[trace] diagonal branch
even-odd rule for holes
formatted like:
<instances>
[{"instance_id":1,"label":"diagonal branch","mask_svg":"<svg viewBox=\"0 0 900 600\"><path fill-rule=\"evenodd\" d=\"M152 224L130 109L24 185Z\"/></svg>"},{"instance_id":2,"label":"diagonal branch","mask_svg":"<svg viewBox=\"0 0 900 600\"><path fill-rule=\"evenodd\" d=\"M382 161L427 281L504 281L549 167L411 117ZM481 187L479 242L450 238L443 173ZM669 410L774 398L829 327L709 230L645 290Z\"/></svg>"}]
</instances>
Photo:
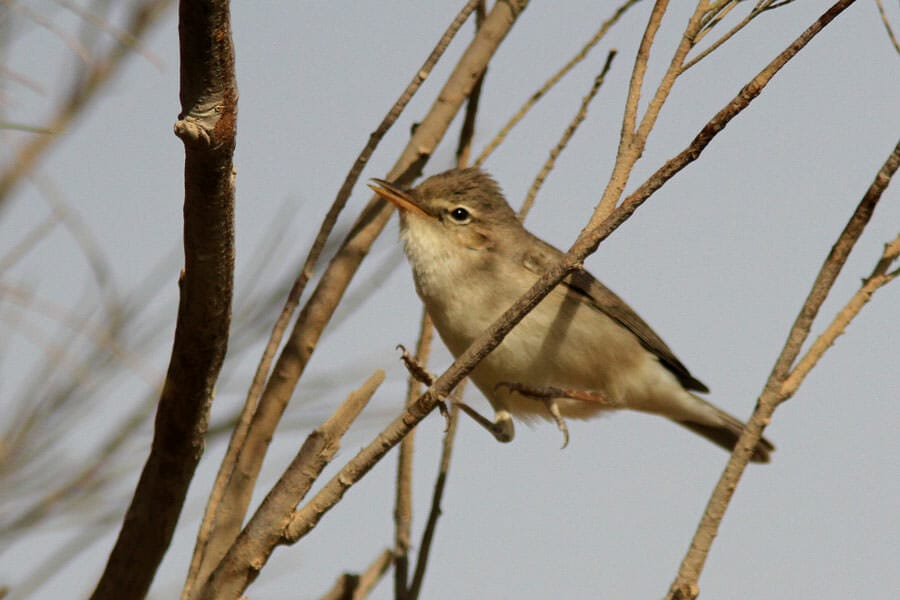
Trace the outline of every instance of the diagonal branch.
<instances>
[{"instance_id":1,"label":"diagonal branch","mask_svg":"<svg viewBox=\"0 0 900 600\"><path fill-rule=\"evenodd\" d=\"M351 168L324 220L276 322L260 361L236 427L233 432L206 507L196 542L191 564L182 594L183 599L189 598L195 581L203 581L215 567L239 531L252 491L255 476L234 476L241 451L245 444L275 353L324 248L360 174L377 146L429 74L463 23L474 9L479 0L470 0L454 19L404 91L372 134Z\"/></svg>"},{"instance_id":2,"label":"diagonal branch","mask_svg":"<svg viewBox=\"0 0 900 600\"><path fill-rule=\"evenodd\" d=\"M306 504L295 512L289 525L285 530L283 543L294 543L314 528L322 517L339 501L349 488L362 478L369 470L445 397L479 362L499 345L510 330L564 278L582 265L584 260L654 192L681 170L697 159L713 138L757 97L778 71L816 35L854 0L842 0L828 11L746 85L738 94L703 127L689 146L662 166L605 219L595 226L589 225L559 262L548 269L537 282L472 343L413 405L391 423L367 446L352 459Z\"/></svg>"},{"instance_id":3,"label":"diagonal branch","mask_svg":"<svg viewBox=\"0 0 900 600\"><path fill-rule=\"evenodd\" d=\"M308 436L294 459L245 527L211 575L197 591L197 597L203 600L213 600L219 598L238 598L263 568L280 538L281 531L296 506L307 493L324 468L329 464L339 449L341 439L384 380L384 372L379 369L358 389L352 392L330 417Z\"/></svg>"}]
</instances>

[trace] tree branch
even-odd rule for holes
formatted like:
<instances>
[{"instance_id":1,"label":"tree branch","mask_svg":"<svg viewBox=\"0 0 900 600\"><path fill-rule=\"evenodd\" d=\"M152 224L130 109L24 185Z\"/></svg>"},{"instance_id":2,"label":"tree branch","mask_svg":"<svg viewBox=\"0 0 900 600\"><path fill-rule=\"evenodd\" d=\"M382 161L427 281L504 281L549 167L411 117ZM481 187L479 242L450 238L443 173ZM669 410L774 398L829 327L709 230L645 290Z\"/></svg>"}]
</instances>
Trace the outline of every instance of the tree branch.
<instances>
[{"instance_id":1,"label":"tree branch","mask_svg":"<svg viewBox=\"0 0 900 600\"><path fill-rule=\"evenodd\" d=\"M384 372L379 369L358 389L353 392L324 423L309 435L290 465L262 503L211 575L197 591L197 597L203 600L237 598L258 575L281 537L281 533L295 507L307 493L324 468L330 463L340 446L340 440L384 380Z\"/></svg>"},{"instance_id":2,"label":"tree branch","mask_svg":"<svg viewBox=\"0 0 900 600\"><path fill-rule=\"evenodd\" d=\"M232 157L235 145L237 97L228 2L223 0L181 2L179 13L181 60L181 113L174 129L185 145L185 181L184 226L185 266L179 283L181 291L172 354L157 413L152 448L118 538L92 599L144 598L169 544L190 482L203 451L209 411L216 381L226 352L231 313L234 261L234 186Z\"/></svg>"}]
</instances>

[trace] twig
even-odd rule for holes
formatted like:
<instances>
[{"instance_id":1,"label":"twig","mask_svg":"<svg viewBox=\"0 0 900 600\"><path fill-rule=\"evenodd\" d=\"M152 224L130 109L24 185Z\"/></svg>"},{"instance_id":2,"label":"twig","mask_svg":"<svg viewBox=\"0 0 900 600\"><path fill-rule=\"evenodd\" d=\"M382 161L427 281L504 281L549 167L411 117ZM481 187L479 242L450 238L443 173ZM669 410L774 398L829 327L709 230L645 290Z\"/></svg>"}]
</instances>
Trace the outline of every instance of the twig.
<instances>
[{"instance_id":1,"label":"twig","mask_svg":"<svg viewBox=\"0 0 900 600\"><path fill-rule=\"evenodd\" d=\"M341 438L372 397L384 379L384 372L379 369L358 389L350 393L348 397L328 419L308 436L293 461L267 496L206 582L197 589L197 597L203 600L214 600L220 598L237 598L256 577L262 569L281 537L282 530L293 510L307 493L322 471L330 462L339 449Z\"/></svg>"},{"instance_id":2,"label":"twig","mask_svg":"<svg viewBox=\"0 0 900 600\"><path fill-rule=\"evenodd\" d=\"M828 326L813 343L807 352L798 362L782 385L780 395L786 399L793 396L806 376L849 325L877 290L895 279L899 275L897 270L889 272L887 270L900 254L900 234L893 241L886 245L883 254L870 275L864 280L862 285Z\"/></svg>"},{"instance_id":3,"label":"twig","mask_svg":"<svg viewBox=\"0 0 900 600\"><path fill-rule=\"evenodd\" d=\"M503 142L511 129L520 122L533 106L568 73L587 56L590 51L606 34L630 8L640 0L628 0L620 5L611 17L602 23L600 28L595 33L573 58L568 61L562 68L553 75L523 104L482 151L474 162L472 166L480 167L494 150Z\"/></svg>"},{"instance_id":4,"label":"twig","mask_svg":"<svg viewBox=\"0 0 900 600\"><path fill-rule=\"evenodd\" d=\"M48 119L42 128L57 133L66 131L71 123L98 94L119 70L127 57L131 56L131 49L121 45L116 45L108 51L106 56L95 61L81 74L66 98L61 103L52 117ZM40 157L62 136L56 135L31 136L26 143L16 150L14 158L0 175L0 208L22 179L32 173ZM127 29L136 40L145 36L151 27L172 3L172 0L147 0L134 8L129 17Z\"/></svg>"},{"instance_id":5,"label":"twig","mask_svg":"<svg viewBox=\"0 0 900 600\"><path fill-rule=\"evenodd\" d=\"M186 600L195 581L203 581L219 561L239 530L249 502L256 476L253 466L237 474L238 463L246 442L273 359L286 329L325 246L360 174L383 137L400 115L429 74L479 0L470 0L456 16L406 88L371 135L349 171L316 236L301 270L294 282L269 338L250 387L237 425L234 430L207 504L198 534L191 565L182 594L182 599ZM261 463L265 449L254 448Z\"/></svg>"},{"instance_id":6,"label":"twig","mask_svg":"<svg viewBox=\"0 0 900 600\"><path fill-rule=\"evenodd\" d=\"M389 549L385 549L369 566L362 575L347 573L342 574L328 592L322 596L320 600L361 600L369 595L372 589L383 576L391 562L392 554Z\"/></svg>"},{"instance_id":7,"label":"twig","mask_svg":"<svg viewBox=\"0 0 900 600\"><path fill-rule=\"evenodd\" d=\"M877 7L888 36L897 53L900 54L900 44L891 26L881 0L876 0Z\"/></svg>"},{"instance_id":8,"label":"twig","mask_svg":"<svg viewBox=\"0 0 900 600\"><path fill-rule=\"evenodd\" d=\"M438 520L441 515L441 504L446 484L455 439L458 428L459 414L460 409L458 403L451 404L449 426L443 440L440 464L432 495L431 507L421 539L416 565L408 596L409 600L418 600L429 558ZM454 395L461 396L465 380L456 387Z\"/></svg>"},{"instance_id":9,"label":"twig","mask_svg":"<svg viewBox=\"0 0 900 600\"><path fill-rule=\"evenodd\" d=\"M777 4L773 4L773 0L769 0L760 2L749 11L748 15L712 44L701 52L695 57L686 63L681 69L681 73L683 73L698 63L725 43L758 16L771 9L778 8L789 3L787 2ZM699 42L706 33L711 30L712 25L701 33L695 40L695 44Z\"/></svg>"},{"instance_id":10,"label":"twig","mask_svg":"<svg viewBox=\"0 0 900 600\"><path fill-rule=\"evenodd\" d=\"M598 226L586 228L563 258L544 273L529 290L471 344L417 401L392 422L367 446L352 459L306 504L295 512L285 532L283 543L294 543L314 528L322 517L338 502L346 491L359 480L422 419L469 373L474 366L500 344L507 333L563 279L582 264L584 260L654 192L681 170L698 158L712 139L759 95L775 74L838 14L856 0L843 0L819 19L751 81L721 110L701 130L688 147L663 165L604 220Z\"/></svg>"},{"instance_id":11,"label":"twig","mask_svg":"<svg viewBox=\"0 0 900 600\"><path fill-rule=\"evenodd\" d=\"M397 468L397 484L394 514L395 525L394 532L394 549L393 554L394 568L395 600L404 600L407 596L410 537L412 510L412 484L414 437L414 431L410 431L400 444ZM429 357L433 335L433 326L427 313L423 308L415 357L417 363L424 364ZM414 403L421 393L421 383L411 373L408 379L408 386L406 406Z\"/></svg>"},{"instance_id":12,"label":"twig","mask_svg":"<svg viewBox=\"0 0 900 600\"><path fill-rule=\"evenodd\" d=\"M582 100L579 110L564 131L555 147L551 150L548 158L532 184L518 213L519 219L523 221L532 207L536 195L547 176L555 165L555 161L567 145L587 115L589 105L596 95L603 83L617 52L614 48L608 52L606 61L600 73L594 80L588 93Z\"/></svg>"},{"instance_id":13,"label":"twig","mask_svg":"<svg viewBox=\"0 0 900 600\"><path fill-rule=\"evenodd\" d=\"M185 145L184 247L186 264L180 281L181 292L171 358L164 388L159 402L152 448L117 540L92 599L144 597L168 547L192 476L203 451L210 405L227 346L233 290L234 250L234 189L232 157L235 145L237 98L228 1L220 0L180 4L179 15L182 113L174 129Z\"/></svg>"}]
</instances>

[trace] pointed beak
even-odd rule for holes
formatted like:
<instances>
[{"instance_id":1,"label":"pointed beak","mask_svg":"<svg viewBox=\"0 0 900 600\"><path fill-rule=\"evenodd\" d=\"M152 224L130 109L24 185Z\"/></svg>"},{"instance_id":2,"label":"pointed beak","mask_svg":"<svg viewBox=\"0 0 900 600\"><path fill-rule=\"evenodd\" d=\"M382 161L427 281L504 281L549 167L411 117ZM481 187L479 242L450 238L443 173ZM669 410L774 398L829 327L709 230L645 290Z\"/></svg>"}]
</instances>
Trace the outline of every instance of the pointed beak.
<instances>
[{"instance_id":1,"label":"pointed beak","mask_svg":"<svg viewBox=\"0 0 900 600\"><path fill-rule=\"evenodd\" d=\"M368 185L376 194L394 204L400 209L404 211L422 216L434 218L433 216L419 204L409 192L403 190L384 180L372 178Z\"/></svg>"}]
</instances>

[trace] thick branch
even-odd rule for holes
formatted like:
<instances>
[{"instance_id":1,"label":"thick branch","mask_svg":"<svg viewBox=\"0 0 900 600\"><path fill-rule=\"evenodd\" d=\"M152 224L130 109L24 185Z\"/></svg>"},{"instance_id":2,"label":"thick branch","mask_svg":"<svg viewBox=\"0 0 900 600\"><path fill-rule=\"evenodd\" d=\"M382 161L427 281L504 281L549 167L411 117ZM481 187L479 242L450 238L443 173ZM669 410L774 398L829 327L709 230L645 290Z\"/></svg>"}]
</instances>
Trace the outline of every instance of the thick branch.
<instances>
[{"instance_id":1,"label":"thick branch","mask_svg":"<svg viewBox=\"0 0 900 600\"><path fill-rule=\"evenodd\" d=\"M181 292L171 359L157 413L153 444L115 546L92 598L143 598L169 545L192 476L203 451L209 410L216 381L226 352L233 290L234 246L234 190L232 157L235 145L237 98L228 1L182 2L179 13L182 113L175 129L185 146L185 180L184 225L185 265L180 282Z\"/></svg>"}]
</instances>

